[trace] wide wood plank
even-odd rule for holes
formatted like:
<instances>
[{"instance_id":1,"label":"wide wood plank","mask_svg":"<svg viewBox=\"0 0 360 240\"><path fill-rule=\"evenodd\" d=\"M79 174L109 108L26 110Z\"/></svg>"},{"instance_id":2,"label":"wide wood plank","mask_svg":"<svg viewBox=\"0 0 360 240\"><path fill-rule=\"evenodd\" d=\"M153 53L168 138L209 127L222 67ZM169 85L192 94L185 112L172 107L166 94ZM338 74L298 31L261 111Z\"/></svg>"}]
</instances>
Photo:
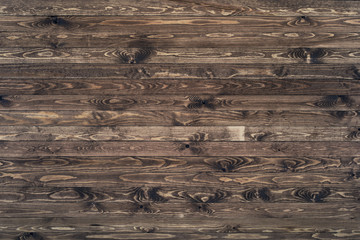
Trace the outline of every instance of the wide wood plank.
<instances>
[{"instance_id":1,"label":"wide wood plank","mask_svg":"<svg viewBox=\"0 0 360 240\"><path fill-rule=\"evenodd\" d=\"M157 126L260 126L281 126L285 127L292 126L317 126L321 127L346 126L356 126L360 125L359 111L335 111L331 110L327 111L227 111L202 109L198 110L189 109L185 111L131 111L127 110L109 111L14 111L8 110L0 111L0 126L49 126L53 125L60 126Z\"/></svg>"},{"instance_id":2,"label":"wide wood plank","mask_svg":"<svg viewBox=\"0 0 360 240\"><path fill-rule=\"evenodd\" d=\"M51 33L64 34L68 32L84 33L105 32L121 32L121 34L134 34L134 42L140 44L144 34L164 34L169 37L169 29L176 29L176 32L192 32L209 34L213 33L232 32L253 32L271 30L272 32L283 31L318 29L322 31L336 30L338 32L359 32L359 17L312 17L302 16L280 17L264 16L250 17L246 16L236 17L185 17L136 17L136 19L129 19L129 17L121 17L101 16L97 17L91 16L29 16L25 17L15 16L9 16L0 19L0 30L8 32L30 32L35 30L39 33L49 33L50 29Z\"/></svg>"},{"instance_id":3,"label":"wide wood plank","mask_svg":"<svg viewBox=\"0 0 360 240\"><path fill-rule=\"evenodd\" d=\"M325 96L303 95L297 95L293 96L285 95L258 95L254 96L222 95L217 96L207 95L188 96L170 95L157 95L131 96L112 95L107 96L97 95L93 96L83 95L7 95L0 98L0 110L75 110L79 109L86 110L165 110L170 109L179 111L184 110L215 109L218 110L307 110L322 110L326 111L331 110L343 111L350 110L360 110L360 96L334 95Z\"/></svg>"},{"instance_id":4,"label":"wide wood plank","mask_svg":"<svg viewBox=\"0 0 360 240\"><path fill-rule=\"evenodd\" d=\"M270 141L360 141L360 129L356 127L296 127L264 126L260 127L228 126L163 126L145 126L97 127L49 126L0 126L0 140L7 141L29 141L33 140L42 141L141 141Z\"/></svg>"},{"instance_id":5,"label":"wide wood plank","mask_svg":"<svg viewBox=\"0 0 360 240\"><path fill-rule=\"evenodd\" d=\"M284 47L295 48L300 46L304 47L323 48L335 48L339 46L347 48L359 48L360 33L358 29L351 32L343 32L337 29L329 29L326 31L319 29L310 29L306 31L303 29L293 29L285 31L263 31L259 32L255 27L251 32L228 31L218 32L211 30L206 34L194 32L190 29L183 32L179 32L169 29L169 33L154 33L153 31L139 36L130 33L126 34L120 34L115 31L97 32L79 34L70 32L65 34L54 32L49 33L27 32L0 32L0 39L1 47L6 48L18 48L24 46L35 48L40 48L45 46L54 49L60 49L72 47L111 47L124 48L137 46L142 47L164 48L169 47L193 48L212 47L227 47L231 46L236 47L240 46L245 47L252 47L265 46L269 48L280 45Z\"/></svg>"},{"instance_id":6,"label":"wide wood plank","mask_svg":"<svg viewBox=\"0 0 360 240\"><path fill-rule=\"evenodd\" d=\"M10 107L13 100L7 100L6 95L89 95L137 95L175 95L182 94L185 96L210 95L274 95L278 94L287 95L303 95L320 94L329 96L356 95L360 95L360 84L359 80L336 79L324 80L303 79L299 80L277 78L262 79L208 80L197 81L196 79L190 80L182 80L149 79L136 79L136 75L130 80L106 80L89 78L83 79L0 79L0 94L4 100L1 100L2 107ZM342 104L340 99L339 105Z\"/></svg>"},{"instance_id":7,"label":"wide wood plank","mask_svg":"<svg viewBox=\"0 0 360 240\"><path fill-rule=\"evenodd\" d=\"M27 156L31 157L38 156L49 156L53 155L60 156L194 156L198 155L203 156L221 156L225 155L232 156L239 156L243 155L254 156L340 156L345 157L356 156L360 156L360 142L328 142L325 144L321 142L283 142L279 143L267 142L205 142L198 141L188 142L116 142L110 141L84 142L74 141L71 145L64 142L54 142L28 141L26 142L1 142L0 147L0 154L5 157L16 157ZM347 152L342 152L345 148Z\"/></svg>"},{"instance_id":8,"label":"wide wood plank","mask_svg":"<svg viewBox=\"0 0 360 240\"><path fill-rule=\"evenodd\" d=\"M0 64L21 63L48 63L50 59L54 63L107 63L112 64L116 63L120 64L143 63L152 64L171 63L175 64L190 63L217 63L220 59L229 64L242 63L290 64L300 63L315 64L321 63L330 64L342 63L351 64L358 64L360 57L360 53L359 49L332 48L328 49L318 48L302 48L278 49L274 48L268 49L255 49L233 48L229 49L215 48L170 48L153 50L148 48L132 49L122 49L110 48L106 49L100 48L64 48L60 49L56 48L0 48Z\"/></svg>"},{"instance_id":9,"label":"wide wood plank","mask_svg":"<svg viewBox=\"0 0 360 240\"><path fill-rule=\"evenodd\" d=\"M95 84L101 83L103 79L114 80L120 79L136 81L141 79L146 83L145 79L170 80L199 80L204 81L204 85L208 85L207 79L228 80L242 79L251 82L250 80L260 80L273 81L277 79L287 80L287 85L296 80L313 80L306 83L309 84L321 81L322 85L322 91L318 91L318 95L328 88L329 82L323 82L323 80L336 80L340 83L337 87L340 92L344 87L346 80L360 80L359 64L352 65L344 64L312 64L300 63L283 66L274 64L258 64L254 65L237 63L238 64L225 64L221 63L211 64L154 64L150 66L145 64L55 64L48 63L44 64L4 64L0 65L1 74L0 79L12 79L13 83L20 79L43 80L50 82L50 79L72 79L76 78L81 81L94 79L92 83ZM10 90L12 85L6 82L0 82L7 85ZM272 90L271 86L267 86L268 90ZM158 90L151 93L155 95ZM101 94L106 94L109 89ZM180 85L178 90L181 91Z\"/></svg>"},{"instance_id":10,"label":"wide wood plank","mask_svg":"<svg viewBox=\"0 0 360 240\"><path fill-rule=\"evenodd\" d=\"M0 15L54 15L58 14L63 15L116 15L134 17L146 15L177 16L243 16L255 15L286 16L298 16L302 15L323 16L355 16L359 14L359 6L358 2L350 0L336 1L337 0L319 1L315 1L307 0L300 3L297 1L274 1L254 0L256 1L244 0L239 1L231 0L223 0L219 1L211 0L208 1L174 0L167 1L163 0L149 3L148 1L140 0L141 1L122 0L121 2L113 0L103 1L89 0L85 1L72 1L68 0L54 3L50 3L37 0L31 2L31 4L26 4L19 0L2 0L0 7Z\"/></svg>"}]
</instances>

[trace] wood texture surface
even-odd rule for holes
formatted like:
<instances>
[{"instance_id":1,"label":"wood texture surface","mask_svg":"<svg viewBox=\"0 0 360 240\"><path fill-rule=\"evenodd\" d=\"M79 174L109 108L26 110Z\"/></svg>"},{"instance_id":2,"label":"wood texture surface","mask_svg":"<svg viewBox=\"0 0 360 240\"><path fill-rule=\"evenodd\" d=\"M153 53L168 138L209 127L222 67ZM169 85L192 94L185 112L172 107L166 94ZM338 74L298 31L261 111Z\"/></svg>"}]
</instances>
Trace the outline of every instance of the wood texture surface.
<instances>
[{"instance_id":1,"label":"wood texture surface","mask_svg":"<svg viewBox=\"0 0 360 240\"><path fill-rule=\"evenodd\" d=\"M360 236L360 1L352 0L235 0L70 0L46 1L0 0L0 240L59 240L212 239L217 240L236 239L357 240Z\"/></svg>"}]
</instances>

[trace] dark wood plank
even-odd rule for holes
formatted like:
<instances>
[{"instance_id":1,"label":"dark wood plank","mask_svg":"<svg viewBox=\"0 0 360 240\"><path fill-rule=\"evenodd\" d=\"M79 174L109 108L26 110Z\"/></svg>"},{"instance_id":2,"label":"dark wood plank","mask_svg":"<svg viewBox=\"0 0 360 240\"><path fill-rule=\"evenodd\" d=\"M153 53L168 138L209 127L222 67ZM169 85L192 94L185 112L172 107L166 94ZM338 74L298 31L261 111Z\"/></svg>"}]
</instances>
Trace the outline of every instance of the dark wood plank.
<instances>
[{"instance_id":1,"label":"dark wood plank","mask_svg":"<svg viewBox=\"0 0 360 240\"><path fill-rule=\"evenodd\" d=\"M263 79L207 80L197 81L197 79L187 80L150 79L136 79L136 75L130 80L106 80L89 78L83 79L0 79L0 93L5 101L2 101L2 107L11 107L11 100L6 100L6 95L27 95L31 94L40 95L101 95L103 96L110 95L174 95L183 94L184 96L209 95L274 95L278 94L289 95L302 95L321 94L327 96L360 95L360 84L359 80L336 79L315 81L311 79L294 80L290 79L275 78Z\"/></svg>"},{"instance_id":2,"label":"dark wood plank","mask_svg":"<svg viewBox=\"0 0 360 240\"><path fill-rule=\"evenodd\" d=\"M0 110L76 110L80 109L85 110L165 110L170 109L179 111L184 110L206 109L227 110L314 110L335 111L360 110L360 96L334 95L325 96L303 95L297 95L293 96L285 95L250 95L246 96L230 95L222 95L218 96L206 95L188 96L170 95L161 95L127 96L111 95L107 96L97 95L93 96L85 95L8 95L2 97L0 101Z\"/></svg>"},{"instance_id":3,"label":"dark wood plank","mask_svg":"<svg viewBox=\"0 0 360 240\"><path fill-rule=\"evenodd\" d=\"M66 126L0 126L0 140L5 141L30 141L34 140L39 141L114 141L265 141L269 142L274 141L360 141L360 129L357 127L304 127L296 127L264 126L260 127L228 126L136 126L106 127L94 126L96 127Z\"/></svg>"},{"instance_id":4,"label":"dark wood plank","mask_svg":"<svg viewBox=\"0 0 360 240\"><path fill-rule=\"evenodd\" d=\"M35 31L39 33L49 33L49 29L52 33L65 34L69 32L84 33L105 32L119 32L122 34L134 34L134 40L142 40L142 35L151 33L151 35L162 34L169 36L169 29L176 29L176 32L192 32L209 34L226 32L230 33L239 31L244 32L264 32L269 31L276 32L280 31L307 30L314 30L321 29L321 31L332 31L349 33L350 32L358 32L359 28L358 16L342 17L307 17L295 16L287 17L259 16L253 17L249 16L217 17L161 17L137 16L135 20L128 17L112 16L58 16L9 16L0 19L0 30L8 32L10 36L11 32L28 32Z\"/></svg>"},{"instance_id":5,"label":"dark wood plank","mask_svg":"<svg viewBox=\"0 0 360 240\"><path fill-rule=\"evenodd\" d=\"M131 49L101 48L64 48L60 49L56 48L0 48L0 64L13 63L47 63L51 60L52 63L75 63L92 64L101 63L116 64L143 63L152 64L171 63L175 64L192 63L218 63L220 60L226 63L235 64L239 62L248 64L261 63L270 64L274 63L279 64L294 64L299 63L316 64L320 63L329 64L358 64L360 57L359 49L331 48L327 49L321 48L280 48L260 49L237 48L186 48L146 49L140 48Z\"/></svg>"},{"instance_id":6,"label":"dark wood plank","mask_svg":"<svg viewBox=\"0 0 360 240\"><path fill-rule=\"evenodd\" d=\"M178 167L184 171L190 170L194 172L200 171L219 173L230 173L237 172L243 174L262 171L270 173L293 172L315 172L320 173L328 170L334 172L339 171L348 173L349 180L357 177L350 174L352 171L356 171L360 161L360 157L294 157L258 157L239 156L231 157L226 155L218 157L190 156L182 157L122 157L118 156L110 157L99 156L77 157L72 156L66 157L54 156L17 157L2 157L0 160L3 171L14 172L19 171L24 173L28 173L34 171L43 172L47 172L51 170L61 172L77 169L82 170L95 171L100 168L115 171L123 170L136 172L138 170L145 172L151 172L155 170L165 172L169 171L176 172Z\"/></svg>"},{"instance_id":7,"label":"dark wood plank","mask_svg":"<svg viewBox=\"0 0 360 240\"><path fill-rule=\"evenodd\" d=\"M288 80L286 84L290 84L294 80L313 80L306 83L309 84L320 81L322 84L322 90L327 88L328 82L323 82L323 80L336 80L340 83L346 83L346 80L360 80L359 64L352 65L344 64L311 64L301 63L285 65L267 64L225 64L220 62L216 64L154 64L150 66L145 64L65 64L52 64L51 62L46 64L4 64L0 65L1 74L0 79L13 79L14 84L19 79L45 80L48 82L52 79L61 79L76 78L80 81L95 79L91 82L97 84L106 79L111 80L117 80L122 79L127 80L131 79L134 81L141 79L146 83L145 79L170 80L200 80L207 84L207 79L228 80L240 79L249 81L258 79L262 80L271 81L278 79ZM1 84L8 84L9 89L11 89L11 84L3 82ZM267 86L268 90L272 90L271 86ZM341 91L340 84L336 87ZM107 94L108 89L102 93ZM318 89L318 94L323 94ZM317 94L314 91L310 94Z\"/></svg>"},{"instance_id":8,"label":"dark wood plank","mask_svg":"<svg viewBox=\"0 0 360 240\"><path fill-rule=\"evenodd\" d=\"M8 110L0 111L0 126L49 126L53 125L60 126L260 126L281 126L285 127L290 126L317 126L321 127L360 126L359 111L335 111L331 110L325 111L225 111L217 110L215 111L206 109L194 110L190 110L184 111L130 111L126 110L112 111L14 111Z\"/></svg>"},{"instance_id":9,"label":"dark wood plank","mask_svg":"<svg viewBox=\"0 0 360 240\"><path fill-rule=\"evenodd\" d=\"M19 0L3 0L0 6L0 15L58 15L116 15L134 17L147 15L176 16L241 16L258 15L262 16L266 15L275 16L299 16L308 14L312 16L357 16L359 13L359 3L356 1L348 0L338 1L334 0L322 1L314 1L308 0L300 2L296 1L276 1L254 0L256 1L244 0L239 1L231 0L212 0L206 1L178 0L162 1L151 2L142 0L138 1L124 0L120 2L115 0L101 1L90 0L84 1L76 1L64 0L59 3L50 3L37 0L31 2L31 4L26 4Z\"/></svg>"},{"instance_id":10,"label":"dark wood plank","mask_svg":"<svg viewBox=\"0 0 360 240\"><path fill-rule=\"evenodd\" d=\"M203 142L199 141L187 142L119 142L110 141L84 142L75 141L70 145L65 142L31 141L25 142L1 142L0 147L0 154L5 157L16 157L27 156L29 157L40 156L133 156L222 156L226 155L233 156L240 156L242 155L255 156L338 156L347 157L360 155L360 142L326 142L326 145L322 142L283 142L279 143L269 142Z\"/></svg>"},{"instance_id":11,"label":"dark wood plank","mask_svg":"<svg viewBox=\"0 0 360 240\"><path fill-rule=\"evenodd\" d=\"M199 33L190 29L183 32L179 32L175 30L169 29L168 33L154 33L155 29L138 37L135 33L119 34L118 31L109 31L101 32L101 30L82 34L70 32L63 34L59 32L43 33L39 33L35 28L33 32L0 32L0 46L4 48L17 48L25 46L35 48L41 48L46 47L54 49L62 49L72 47L80 48L81 47L107 47L124 48L137 46L142 47L163 48L173 47L190 48L215 47L256 47L261 46L270 47L279 46L291 48L305 47L320 48L335 48L340 46L347 48L359 48L360 33L357 29L351 32L343 32L337 29L330 29L324 30L316 28L305 31L304 29L293 29L285 31L258 31L255 27L252 32L234 31L230 30L222 32L218 32L214 29L210 29L208 33Z\"/></svg>"}]
</instances>

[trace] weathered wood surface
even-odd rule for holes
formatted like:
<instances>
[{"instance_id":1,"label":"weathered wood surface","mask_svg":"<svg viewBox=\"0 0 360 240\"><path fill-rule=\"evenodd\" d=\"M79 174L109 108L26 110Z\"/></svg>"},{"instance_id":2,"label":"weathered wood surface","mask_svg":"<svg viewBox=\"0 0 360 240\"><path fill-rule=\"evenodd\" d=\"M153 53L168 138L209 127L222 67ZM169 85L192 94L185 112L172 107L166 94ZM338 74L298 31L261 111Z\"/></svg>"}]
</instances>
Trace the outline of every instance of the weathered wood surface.
<instances>
[{"instance_id":1,"label":"weathered wood surface","mask_svg":"<svg viewBox=\"0 0 360 240\"><path fill-rule=\"evenodd\" d=\"M105 15L113 16L116 15L133 17L146 15L177 16L245 16L249 15L272 16L299 16L308 14L314 16L355 16L359 14L359 10L360 4L356 1L350 0L336 1L338 0L316 1L308 0L300 2L281 0L282 1L250 0L243 0L239 1L231 0L214 0L206 1L176 0L163 0L149 3L143 0L139 1L123 0L121 2L114 0L101 1L93 0L89 0L84 4L80 4L77 1L65 0L54 2L44 2L39 0L35 0L30 3L26 3L20 0L2 0L0 7L0 13L2 16L7 15L13 15L17 16L22 15Z\"/></svg>"},{"instance_id":2,"label":"weathered wood surface","mask_svg":"<svg viewBox=\"0 0 360 240\"><path fill-rule=\"evenodd\" d=\"M117 141L157 141L161 142L174 141L201 141L206 142L210 141L214 142L223 141L235 142L242 141L339 141L360 141L360 128L354 127L318 127L314 126L310 127L296 127L292 126L286 127L280 127L264 126L260 127L230 126L134 126L97 126L93 127L75 126L0 126L0 140L5 141L30 141L34 140L39 141Z\"/></svg>"},{"instance_id":3,"label":"weathered wood surface","mask_svg":"<svg viewBox=\"0 0 360 240\"><path fill-rule=\"evenodd\" d=\"M150 0L73 0L43 1L1 0L0 5L0 240L160 239L300 239L360 239L360 2L352 0L293 1L277 0Z\"/></svg>"},{"instance_id":4,"label":"weathered wood surface","mask_svg":"<svg viewBox=\"0 0 360 240\"><path fill-rule=\"evenodd\" d=\"M11 63L48 63L50 59L54 63L71 63L86 64L107 63L112 64L117 63L121 64L142 63L156 64L165 63L181 64L188 63L216 63L220 60L232 64L239 63L254 64L259 62L269 64L274 63L279 64L314 63L335 64L339 63L356 64L360 61L360 51L357 49L339 49L307 48L275 49L258 49L252 50L234 47L230 49L226 48L187 48L186 50L181 48L171 48L154 50L150 49L122 49L110 48L106 49L100 48L68 48L64 49L52 48L0 48L0 64Z\"/></svg>"}]
</instances>

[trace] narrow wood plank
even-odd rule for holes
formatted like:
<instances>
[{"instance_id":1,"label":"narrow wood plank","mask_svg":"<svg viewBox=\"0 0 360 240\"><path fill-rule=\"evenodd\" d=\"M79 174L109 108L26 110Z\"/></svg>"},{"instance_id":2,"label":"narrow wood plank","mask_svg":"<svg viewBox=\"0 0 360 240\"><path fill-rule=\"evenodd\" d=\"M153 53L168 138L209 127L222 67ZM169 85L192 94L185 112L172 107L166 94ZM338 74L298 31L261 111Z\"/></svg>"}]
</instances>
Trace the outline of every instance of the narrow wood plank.
<instances>
[{"instance_id":1,"label":"narrow wood plank","mask_svg":"<svg viewBox=\"0 0 360 240\"><path fill-rule=\"evenodd\" d=\"M259 156L255 157L243 156L238 156L232 157L225 155L217 157L192 156L182 157L123 157L119 156L111 157L98 156L78 157L71 156L67 157L54 156L14 157L2 157L0 160L3 171L30 173L33 171L42 172L47 172L52 171L63 172L76 169L90 171L95 171L98 169L105 169L113 171L130 171L134 172L138 171L147 172L159 171L168 172L176 172L178 168L187 171L199 172L230 173L237 172L242 174L261 171L269 173L294 172L312 172L323 173L329 171L334 171L347 172L347 176L350 180L356 177L357 166L360 165L360 157L299 157L265 157Z\"/></svg>"},{"instance_id":2,"label":"narrow wood plank","mask_svg":"<svg viewBox=\"0 0 360 240\"><path fill-rule=\"evenodd\" d=\"M216 218L210 215L200 214L194 215L188 218L183 218L182 215L176 215L169 219L165 219L160 215L152 214L150 215L140 214L137 216L127 217L110 217L105 215L95 216L91 218L87 217L71 218L21 218L17 219L5 218L1 218L0 222L4 222L2 233L11 232L37 232L46 231L68 233L85 232L92 230L102 234L101 230L107 231L126 232L134 231L134 227L145 226L157 227L160 229L171 229L176 228L175 232L189 231L198 233L199 230L212 232L221 231L226 225L235 226L240 224L242 229L254 232L260 232L271 229L275 232L308 232L319 233L319 229L323 229L327 232L339 233L339 236L343 236L347 233L351 234L351 229L357 231L358 227L358 223L356 219L340 218L334 221L334 219L318 218L312 218L312 222L307 218L288 218L284 219L276 218L271 218L271 216L253 217L237 215L237 218Z\"/></svg>"},{"instance_id":3,"label":"narrow wood plank","mask_svg":"<svg viewBox=\"0 0 360 240\"><path fill-rule=\"evenodd\" d=\"M310 110L322 110L326 111L330 110L335 111L360 110L360 96L336 95L322 96L310 95L297 95L293 96L285 95L249 95L245 96L233 95L220 95L216 96L208 95L192 95L188 96L174 95L154 95L132 96L110 95L106 96L100 95L95 95L91 96L87 95L9 95L0 97L0 110L78 110L78 109L85 110L166 110L170 109L179 111L184 110L212 109L217 110L299 110L303 111Z\"/></svg>"},{"instance_id":4,"label":"narrow wood plank","mask_svg":"<svg viewBox=\"0 0 360 240\"><path fill-rule=\"evenodd\" d=\"M268 229L259 230L259 232L246 233L242 228L240 233L235 231L230 233L211 233L207 234L203 233L185 233L169 232L153 233L155 227L135 227L132 228L139 231L135 232L127 232L125 231L120 233L110 231L106 233L92 232L84 232L72 233L56 232L52 231L30 232L18 233L20 232L1 233L0 236L6 239L14 239L14 237L28 236L41 238L39 236L52 240L67 240L90 239L108 239L119 240L123 239L130 240L129 236L132 235L131 240L144 239L214 239L218 240L239 239L285 239L303 239L301 240L310 239L344 239L344 237L350 237L355 240L360 234L351 231L350 229L326 230L321 231L315 230L311 233L307 232L290 233L286 232L268 232ZM230 230L232 225L227 225ZM227 229L225 225L223 229ZM151 233L146 232L151 230ZM55 230L58 227L54 227Z\"/></svg>"},{"instance_id":5,"label":"narrow wood plank","mask_svg":"<svg viewBox=\"0 0 360 240\"><path fill-rule=\"evenodd\" d=\"M73 141L71 145L64 142L57 142L27 141L25 142L1 142L0 147L0 154L5 157L16 157L53 156L150 156L222 156L226 155L231 156L239 156L243 155L252 156L323 156L335 156L348 157L360 155L360 142L283 142L279 143L269 142L203 142L199 141L191 142L123 142L106 141L86 142Z\"/></svg>"},{"instance_id":6,"label":"narrow wood plank","mask_svg":"<svg viewBox=\"0 0 360 240\"><path fill-rule=\"evenodd\" d=\"M151 50L153 49L141 49L91 48L64 48L60 49L56 48L0 48L0 64L29 63L33 63L42 64L51 62L54 63L81 63L86 64L103 63L113 64L146 63L150 64L167 63L177 64L188 63L209 63L213 64L221 61L232 64L240 63L247 64L261 63L268 64L294 64L298 63L317 64L321 63L330 64L359 64L360 54L359 49L331 48L327 49L323 48L278 48L262 49L236 48L172 48Z\"/></svg>"},{"instance_id":7,"label":"narrow wood plank","mask_svg":"<svg viewBox=\"0 0 360 240\"><path fill-rule=\"evenodd\" d=\"M179 47L183 48L222 47L256 47L260 46L270 48L275 46L279 46L291 48L305 47L320 48L338 48L339 46L345 48L360 48L360 35L359 31L343 32L337 29L329 29L326 31L319 29L313 29L306 31L302 29L298 29L271 31L258 31L255 28L253 32L236 31L215 32L219 29L211 29L206 33L200 33L193 31L180 32L170 29L168 33L157 33L151 32L145 33L140 36L129 33L127 34L109 31L99 31L91 33L83 33L83 34L68 32L61 34L60 32L42 33L38 33L36 29L32 32L0 32L0 39L1 47L6 48L20 48L24 46L34 48L41 48L46 47L54 49L62 49L72 47L97 47L108 48L106 47L124 48L137 46L139 47L150 46L154 48L170 48Z\"/></svg>"},{"instance_id":8,"label":"narrow wood plank","mask_svg":"<svg viewBox=\"0 0 360 240\"><path fill-rule=\"evenodd\" d=\"M266 15L275 16L298 16L302 15L323 16L355 16L359 15L359 6L358 2L349 0L343 1L338 1L334 0L328 1L315 1L307 0L300 3L296 1L270 1L258 0L254 1L246 0L237 1L231 0L213 1L215 0L205 1L198 1L184 0L186 1L173 0L167 1L163 0L150 3L142 0L138 1L122 0L121 3L115 0L103 1L87 0L89 1L61 1L61 3L49 3L37 0L32 2L31 5L18 0L3 0L0 6L0 15L54 15L58 14L63 15L108 15L133 16L155 15L168 16L236 16L247 15L262 16Z\"/></svg>"},{"instance_id":9,"label":"narrow wood plank","mask_svg":"<svg viewBox=\"0 0 360 240\"><path fill-rule=\"evenodd\" d=\"M336 79L328 80L319 80L315 81L311 79L294 80L281 78L277 79L272 78L268 79L256 79L216 80L204 80L200 81L194 80L172 80L156 79L106 80L89 78L87 79L28 79L0 79L0 95L3 95L2 107L8 107L12 106L6 100L6 95L27 95L31 94L40 95L100 95L104 96L109 95L176 95L183 94L184 96L199 95L277 95L302 95L319 94L336 96L347 95L360 95L360 84L359 80Z\"/></svg>"},{"instance_id":10,"label":"narrow wood plank","mask_svg":"<svg viewBox=\"0 0 360 240\"><path fill-rule=\"evenodd\" d=\"M235 218L239 214L245 216L260 217L267 214L276 218L283 218L295 215L297 217L310 218L315 214L320 215L324 218L336 220L340 218L349 218L358 216L359 207L357 203L349 204L346 203L342 204L340 203L334 204L327 201L325 205L310 203L279 203L253 203L249 204L243 203L222 202L207 205L207 209L203 211L195 208L198 206L202 208L201 204L192 203L184 199L183 203L173 203L173 202L154 204L152 205L154 213L161 215L165 218L169 218L176 214L193 215L199 212L203 214L212 214L219 218L231 216ZM34 202L29 204L23 203L13 203L7 208L4 204L0 204L0 209L2 212L2 218L37 217L41 214L44 218L77 217L91 217L102 214L108 216L130 216L135 213L134 206L137 203L112 203L97 201L92 204L90 201L81 203L65 203ZM333 210L333 208L342 210Z\"/></svg>"},{"instance_id":11,"label":"narrow wood plank","mask_svg":"<svg viewBox=\"0 0 360 240\"><path fill-rule=\"evenodd\" d=\"M60 126L260 126L279 126L288 127L292 126L296 127L315 126L323 127L358 126L360 125L359 111L336 111L331 110L327 111L223 111L219 110L215 111L211 110L190 110L184 111L130 111L126 110L112 111L14 111L8 110L0 111L0 126L49 126L53 125Z\"/></svg>"},{"instance_id":12,"label":"narrow wood plank","mask_svg":"<svg viewBox=\"0 0 360 240\"><path fill-rule=\"evenodd\" d=\"M348 80L360 80L360 75L359 71L360 65L336 64L310 64L300 63L292 65L260 64L255 65L243 64L224 64L220 62L216 64L155 64L150 66L145 64L65 64L6 64L0 65L1 74L0 79L11 79L15 83L17 79L45 80L48 82L53 79L63 79L76 78L80 81L91 80L94 85L103 82L100 80L118 80L120 79L137 81L141 79L146 83L145 79L170 80L202 80L207 86L209 79L224 80L229 80L242 79L248 82L255 80L260 80L273 81L277 79L287 80L288 85L294 80L312 80L309 84L319 81L322 83L322 91L327 89L328 82L322 80L336 80L340 83L344 83ZM270 92L273 89L271 85L267 87ZM10 91L12 86L8 83L2 83L7 84ZM313 92L312 94L322 94L320 90L318 93ZM341 91L341 84L337 87ZM108 90L102 93L106 95ZM180 92L183 89L179 87ZM281 83L273 83L277 85Z\"/></svg>"},{"instance_id":13,"label":"narrow wood plank","mask_svg":"<svg viewBox=\"0 0 360 240\"><path fill-rule=\"evenodd\" d=\"M0 126L0 140L5 141L89 141L165 141L230 141L314 141L360 141L360 127L353 127L294 127L290 126L286 127L264 126L260 127L228 126L170 126L166 127L160 126L141 126L103 127L97 126L93 127L69 126Z\"/></svg>"}]
</instances>

